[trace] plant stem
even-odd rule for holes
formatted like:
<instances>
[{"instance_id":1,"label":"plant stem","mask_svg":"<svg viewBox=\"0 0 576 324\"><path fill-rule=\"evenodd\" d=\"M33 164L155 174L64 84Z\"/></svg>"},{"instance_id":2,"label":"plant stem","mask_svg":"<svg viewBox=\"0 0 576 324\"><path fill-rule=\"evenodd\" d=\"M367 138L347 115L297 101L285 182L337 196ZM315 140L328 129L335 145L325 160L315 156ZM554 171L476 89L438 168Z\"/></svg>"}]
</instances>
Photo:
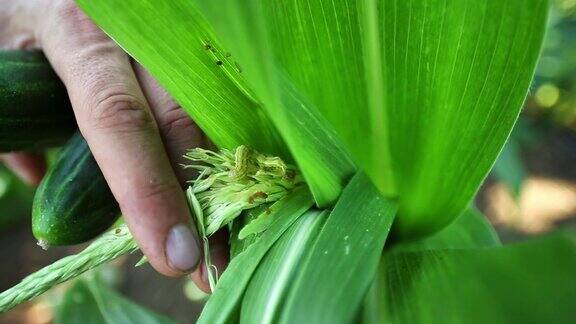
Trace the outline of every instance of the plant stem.
<instances>
[{"instance_id":1,"label":"plant stem","mask_svg":"<svg viewBox=\"0 0 576 324\"><path fill-rule=\"evenodd\" d=\"M33 298L45 292L56 285L79 276L85 272L125 254L129 254L135 252L138 248L126 225L121 226L108 232L96 240L80 253L66 257L38 271L27 277L17 285L1 293L0 294L0 313L6 312L17 305Z\"/></svg>"}]
</instances>

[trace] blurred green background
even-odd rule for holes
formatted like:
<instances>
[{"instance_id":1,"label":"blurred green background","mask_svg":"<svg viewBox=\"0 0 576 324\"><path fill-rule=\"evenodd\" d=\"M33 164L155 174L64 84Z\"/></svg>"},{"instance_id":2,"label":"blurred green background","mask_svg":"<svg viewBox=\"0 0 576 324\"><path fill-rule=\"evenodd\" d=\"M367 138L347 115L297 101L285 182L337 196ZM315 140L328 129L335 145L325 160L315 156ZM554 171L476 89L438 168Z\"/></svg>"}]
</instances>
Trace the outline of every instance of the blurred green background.
<instances>
[{"instance_id":1,"label":"blurred green background","mask_svg":"<svg viewBox=\"0 0 576 324\"><path fill-rule=\"evenodd\" d=\"M548 231L557 226L574 224L576 215L576 0L556 0L552 12L542 54L530 92L520 119L517 124L477 199L477 204L496 226L505 240Z\"/></svg>"}]
</instances>

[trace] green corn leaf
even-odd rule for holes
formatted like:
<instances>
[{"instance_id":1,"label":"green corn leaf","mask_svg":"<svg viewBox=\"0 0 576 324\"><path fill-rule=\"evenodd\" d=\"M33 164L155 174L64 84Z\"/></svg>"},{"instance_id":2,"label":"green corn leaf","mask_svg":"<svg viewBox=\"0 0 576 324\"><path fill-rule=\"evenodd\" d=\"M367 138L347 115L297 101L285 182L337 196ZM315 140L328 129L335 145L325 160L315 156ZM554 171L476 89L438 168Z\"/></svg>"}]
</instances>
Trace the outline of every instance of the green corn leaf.
<instances>
[{"instance_id":1,"label":"green corn leaf","mask_svg":"<svg viewBox=\"0 0 576 324\"><path fill-rule=\"evenodd\" d=\"M78 323L86 323L126 324L130 323L149 324L170 324L176 322L165 317L159 315L128 300L104 285L97 280L79 280L67 291L62 301L57 310L55 324Z\"/></svg>"},{"instance_id":2,"label":"green corn leaf","mask_svg":"<svg viewBox=\"0 0 576 324\"><path fill-rule=\"evenodd\" d=\"M394 232L403 237L413 237L427 234L446 225L464 210L494 163L516 120L526 95L542 43L548 9L548 0L477 1L471 0L384 0L378 2L383 74L385 89L384 105L387 117L391 152L400 206Z\"/></svg>"},{"instance_id":3,"label":"green corn leaf","mask_svg":"<svg viewBox=\"0 0 576 324\"><path fill-rule=\"evenodd\" d=\"M172 96L190 115L215 144L222 148L232 149L240 145L249 145L262 152L287 157L283 144L270 120L249 88L236 61L220 43L208 25L197 12L190 1L175 1L129 0L120 2L109 0L77 0L79 6L107 33L151 73Z\"/></svg>"},{"instance_id":4,"label":"green corn leaf","mask_svg":"<svg viewBox=\"0 0 576 324\"><path fill-rule=\"evenodd\" d=\"M221 323L226 323L235 316L245 290L255 270L262 259L273 245L287 229L313 205L313 201L310 193L307 188L300 187L283 199L273 204L270 208L271 213L270 216L276 219L272 225L262 235L258 240L234 257L219 280L215 290L205 306L197 323L208 323L212 324Z\"/></svg>"},{"instance_id":5,"label":"green corn leaf","mask_svg":"<svg viewBox=\"0 0 576 324\"><path fill-rule=\"evenodd\" d=\"M91 18L156 77L159 81L218 146L232 148L242 144L251 146L262 152L282 156L286 161L290 159L270 120L274 122L288 146L305 177L319 206L329 205L337 198L346 182L355 172L355 166L328 124L299 91L272 65L264 41L257 36L264 31L258 25L260 15L252 11L253 6L233 1L200 3L201 7L215 6L221 19L226 18L227 35L239 36L241 40L235 39L227 44L238 54L232 56L224 49L191 1L182 0L166 2L131 0L120 3L113 1L77 0L78 4Z\"/></svg>"},{"instance_id":6,"label":"green corn leaf","mask_svg":"<svg viewBox=\"0 0 576 324\"><path fill-rule=\"evenodd\" d=\"M273 1L254 1L261 5L265 24L268 31L269 45L275 60L287 74L292 82L304 93L336 130L348 150L365 169L370 172L370 176L381 184L383 193L393 195L394 188L387 137L387 124L381 120L385 117L382 104L384 94L381 80L380 69L378 26L374 2L339 0L334 1L316 0L296 0L280 3Z\"/></svg>"},{"instance_id":7,"label":"green corn leaf","mask_svg":"<svg viewBox=\"0 0 576 324\"><path fill-rule=\"evenodd\" d=\"M310 93L293 82L291 76L273 54L273 50L268 33L269 23L265 18L266 12L259 1L226 0L217 2L211 1L196 1L205 15L242 63L246 78L250 83L258 97L264 102L264 107L278 129L293 155L315 198L317 205L321 207L328 206L336 200L342 189L355 172L355 166L337 135L323 115L319 113L314 101L310 101ZM269 3L279 5L278 1Z\"/></svg>"},{"instance_id":8,"label":"green corn leaf","mask_svg":"<svg viewBox=\"0 0 576 324\"><path fill-rule=\"evenodd\" d=\"M470 207L458 217L449 225L438 232L428 237L411 242L406 242L393 246L394 251L425 250L452 249L464 249L501 246L501 244L496 231L485 216L474 207Z\"/></svg>"},{"instance_id":9,"label":"green corn leaf","mask_svg":"<svg viewBox=\"0 0 576 324\"><path fill-rule=\"evenodd\" d=\"M574 310L576 306L576 282L573 277L576 266L576 232L567 232L505 247L474 250L445 250L393 253L388 254L383 258L377 278L378 288L373 290L379 294L378 313L366 319L366 323L567 323L574 322Z\"/></svg>"},{"instance_id":10,"label":"green corn leaf","mask_svg":"<svg viewBox=\"0 0 576 324\"><path fill-rule=\"evenodd\" d=\"M303 255L309 250L329 211L322 212L311 210L299 219L276 243L261 262L253 276L243 298L240 319L240 323L275 323L278 314L283 305L283 301L294 276L299 270L299 265Z\"/></svg>"},{"instance_id":11,"label":"green corn leaf","mask_svg":"<svg viewBox=\"0 0 576 324\"><path fill-rule=\"evenodd\" d=\"M378 263L397 208L396 203L382 197L366 175L360 172L351 180L326 221L314 244L303 261L288 294L279 323L348 323L353 319L376 272Z\"/></svg>"}]
</instances>

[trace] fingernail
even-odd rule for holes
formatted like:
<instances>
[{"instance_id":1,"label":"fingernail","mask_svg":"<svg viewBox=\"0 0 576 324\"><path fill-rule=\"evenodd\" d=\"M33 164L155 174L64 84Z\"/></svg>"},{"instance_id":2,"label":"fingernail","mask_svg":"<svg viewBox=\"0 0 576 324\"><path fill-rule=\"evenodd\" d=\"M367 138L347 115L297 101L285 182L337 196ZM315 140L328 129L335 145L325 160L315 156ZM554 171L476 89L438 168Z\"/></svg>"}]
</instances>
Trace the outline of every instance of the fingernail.
<instances>
[{"instance_id":1,"label":"fingernail","mask_svg":"<svg viewBox=\"0 0 576 324\"><path fill-rule=\"evenodd\" d=\"M188 273L193 271L198 266L200 259L200 249L198 243L189 227L183 224L175 225L170 231L166 243L166 253L168 261L171 267L179 271Z\"/></svg>"}]
</instances>

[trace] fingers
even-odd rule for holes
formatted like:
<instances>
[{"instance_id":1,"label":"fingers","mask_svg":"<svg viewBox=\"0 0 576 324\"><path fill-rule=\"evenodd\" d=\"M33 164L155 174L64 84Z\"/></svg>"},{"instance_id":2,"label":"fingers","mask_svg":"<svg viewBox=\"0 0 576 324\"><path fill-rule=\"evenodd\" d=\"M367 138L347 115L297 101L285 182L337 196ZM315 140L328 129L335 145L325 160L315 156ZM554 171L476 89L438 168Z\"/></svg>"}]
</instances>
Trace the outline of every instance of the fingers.
<instances>
[{"instance_id":1,"label":"fingers","mask_svg":"<svg viewBox=\"0 0 576 324\"><path fill-rule=\"evenodd\" d=\"M195 175L191 169L185 169L179 166L187 161L182 157L186 151L193 148L205 146L205 137L201 131L188 115L141 65L134 63L133 67L142 89L149 103L158 125L165 146L169 157L175 171L183 186L186 181L193 179Z\"/></svg>"},{"instance_id":2,"label":"fingers","mask_svg":"<svg viewBox=\"0 0 576 324\"><path fill-rule=\"evenodd\" d=\"M136 63L133 66L142 89L151 107L152 111L159 126L161 135L174 169L180 180L181 184L185 186L187 181L193 179L196 175L192 169L183 169L179 164L187 162L182 157L186 150L197 147L205 146L204 136L197 126L186 113L142 66ZM219 273L224 270L228 262L228 251L227 236L224 230L220 233L216 233L210 240L210 244L211 258L217 268ZM205 262L201 262L200 265L192 275L192 279L199 288L206 292L210 292Z\"/></svg>"},{"instance_id":3,"label":"fingers","mask_svg":"<svg viewBox=\"0 0 576 324\"><path fill-rule=\"evenodd\" d=\"M4 154L0 155L0 160L20 178L27 183L31 185L38 185L42 179L46 171L46 164L44 156L38 154L22 153L12 153L8 154Z\"/></svg>"},{"instance_id":4,"label":"fingers","mask_svg":"<svg viewBox=\"0 0 576 324\"><path fill-rule=\"evenodd\" d=\"M91 149L114 195L119 203L125 219L140 247L156 270L168 276L176 276L193 271L201 259L200 245L195 231L190 225L190 216L184 194L167 158L154 117L140 88L126 55L105 35L70 1L53 1L46 7L46 18L40 21L38 38L45 53L67 88L79 126Z\"/></svg>"}]
</instances>

